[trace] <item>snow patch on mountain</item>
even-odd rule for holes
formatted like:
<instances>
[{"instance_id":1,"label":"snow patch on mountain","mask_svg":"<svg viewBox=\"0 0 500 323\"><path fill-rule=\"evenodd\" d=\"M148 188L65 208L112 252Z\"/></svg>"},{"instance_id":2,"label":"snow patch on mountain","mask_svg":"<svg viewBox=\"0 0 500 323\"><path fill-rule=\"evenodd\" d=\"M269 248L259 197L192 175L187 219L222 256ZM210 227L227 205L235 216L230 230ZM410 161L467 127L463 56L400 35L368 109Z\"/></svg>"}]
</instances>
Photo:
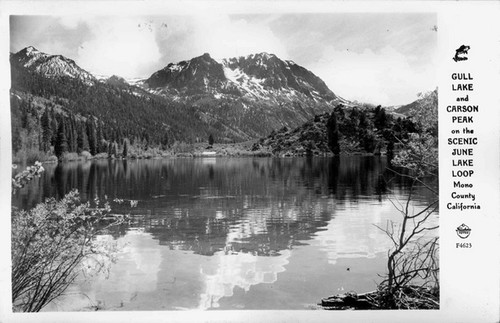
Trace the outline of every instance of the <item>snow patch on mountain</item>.
<instances>
[{"instance_id":1,"label":"snow patch on mountain","mask_svg":"<svg viewBox=\"0 0 500 323\"><path fill-rule=\"evenodd\" d=\"M104 82L110 78L110 76L108 75L93 74L95 78L99 81Z\"/></svg>"},{"instance_id":2,"label":"snow patch on mountain","mask_svg":"<svg viewBox=\"0 0 500 323\"><path fill-rule=\"evenodd\" d=\"M125 80L129 85L142 87L146 79L147 78L125 78Z\"/></svg>"},{"instance_id":3,"label":"snow patch on mountain","mask_svg":"<svg viewBox=\"0 0 500 323\"><path fill-rule=\"evenodd\" d=\"M63 76L80 79L87 84L90 85L99 80L88 72L81 68L72 60L60 55L52 55L44 53L31 46L25 48L17 53L12 55L11 58L15 60L25 68L29 69L46 77L51 78L59 77Z\"/></svg>"},{"instance_id":4,"label":"snow patch on mountain","mask_svg":"<svg viewBox=\"0 0 500 323\"><path fill-rule=\"evenodd\" d=\"M170 71L174 72L178 72L182 70L184 68L179 64L172 64L172 63L167 66L167 67Z\"/></svg>"},{"instance_id":5,"label":"snow patch on mountain","mask_svg":"<svg viewBox=\"0 0 500 323\"><path fill-rule=\"evenodd\" d=\"M297 102L320 104L336 101L336 97L319 78L309 71L290 60L283 61L273 54L262 53L245 56L215 60L208 54L175 64L171 63L161 70L157 71L150 78L136 84L153 94L169 97L197 94L210 94L214 99L242 97L251 100L267 102L273 104Z\"/></svg>"},{"instance_id":6,"label":"snow patch on mountain","mask_svg":"<svg viewBox=\"0 0 500 323\"><path fill-rule=\"evenodd\" d=\"M35 63L41 59L45 59L45 58L49 57L49 55L41 52L32 46L29 46L24 49L26 57L23 62L22 61L24 67L29 68L35 64Z\"/></svg>"},{"instance_id":7,"label":"snow patch on mountain","mask_svg":"<svg viewBox=\"0 0 500 323\"><path fill-rule=\"evenodd\" d=\"M232 69L225 64L223 66L224 74L228 81L232 83L244 91L242 92L259 98L263 98L270 93L265 90L262 84L265 81L248 75L239 68Z\"/></svg>"}]
</instances>

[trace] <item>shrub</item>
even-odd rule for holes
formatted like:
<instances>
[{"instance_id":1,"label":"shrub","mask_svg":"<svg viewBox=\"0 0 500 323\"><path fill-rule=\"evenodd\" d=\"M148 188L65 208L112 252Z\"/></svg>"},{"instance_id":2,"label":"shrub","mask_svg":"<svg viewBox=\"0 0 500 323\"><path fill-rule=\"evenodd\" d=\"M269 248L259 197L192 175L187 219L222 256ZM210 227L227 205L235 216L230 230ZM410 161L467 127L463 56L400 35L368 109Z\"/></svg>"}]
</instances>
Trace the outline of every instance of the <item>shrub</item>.
<instances>
[{"instance_id":1,"label":"shrub","mask_svg":"<svg viewBox=\"0 0 500 323\"><path fill-rule=\"evenodd\" d=\"M45 153L37 150L35 149L31 149L27 152L26 159L26 163L28 164L32 164L37 161L41 160L45 160L47 157Z\"/></svg>"},{"instance_id":2,"label":"shrub","mask_svg":"<svg viewBox=\"0 0 500 323\"><path fill-rule=\"evenodd\" d=\"M24 150L24 149L17 152L17 153L13 155L13 161L14 163L23 164L27 164L31 165L35 163L37 161L45 161L51 158L52 157L48 154L37 149L28 149Z\"/></svg>"},{"instance_id":3,"label":"shrub","mask_svg":"<svg viewBox=\"0 0 500 323\"><path fill-rule=\"evenodd\" d=\"M71 161L75 161L80 159L77 153L75 152L66 152L61 156L60 160L64 162Z\"/></svg>"},{"instance_id":4,"label":"shrub","mask_svg":"<svg viewBox=\"0 0 500 323\"><path fill-rule=\"evenodd\" d=\"M46 162L51 163L57 163L58 161L58 160L57 156L53 155L52 155L48 157L46 161Z\"/></svg>"},{"instance_id":5,"label":"shrub","mask_svg":"<svg viewBox=\"0 0 500 323\"><path fill-rule=\"evenodd\" d=\"M91 208L90 203L81 203L78 192L74 189L58 202L53 198L47 200L28 211L12 208L12 247L11 251L12 259L12 303L15 311L23 311L36 312L64 293L67 288L75 281L81 271L87 274L95 274L108 267L114 258L115 246L98 239L98 235L119 221L112 222L105 226L101 220L105 219L110 210L108 203L101 207L99 201L95 200L95 206ZM43 172L43 167L39 161L34 165L19 173L12 180L12 189L13 195L31 180Z\"/></svg>"},{"instance_id":6,"label":"shrub","mask_svg":"<svg viewBox=\"0 0 500 323\"><path fill-rule=\"evenodd\" d=\"M34 178L39 176L44 170L41 163L37 161L33 166L28 166L25 170L20 172L13 177L12 182L12 194L16 194L17 190L23 187L30 181ZM14 170L18 166L13 165Z\"/></svg>"},{"instance_id":7,"label":"shrub","mask_svg":"<svg viewBox=\"0 0 500 323\"><path fill-rule=\"evenodd\" d=\"M108 154L104 152L100 153L99 153L94 156L95 159L106 159L108 158Z\"/></svg>"},{"instance_id":8,"label":"shrub","mask_svg":"<svg viewBox=\"0 0 500 323\"><path fill-rule=\"evenodd\" d=\"M92 157L91 153L87 151L83 151L80 153L80 157L81 157L85 160L91 159Z\"/></svg>"},{"instance_id":9,"label":"shrub","mask_svg":"<svg viewBox=\"0 0 500 323\"><path fill-rule=\"evenodd\" d=\"M108 265L108 261L112 259L113 248L95 239L100 230L95 230L96 225L109 211L108 204L103 208L91 208L89 203L81 203L78 192L74 190L66 195L62 200L58 201L52 198L28 211L14 210L12 216L12 299L14 308L23 311L38 311L53 300L61 295L76 279L81 269L91 273L99 272Z\"/></svg>"},{"instance_id":10,"label":"shrub","mask_svg":"<svg viewBox=\"0 0 500 323\"><path fill-rule=\"evenodd\" d=\"M176 141L172 147L172 151L176 154L192 154L194 151L194 145L183 142L178 142Z\"/></svg>"}]
</instances>

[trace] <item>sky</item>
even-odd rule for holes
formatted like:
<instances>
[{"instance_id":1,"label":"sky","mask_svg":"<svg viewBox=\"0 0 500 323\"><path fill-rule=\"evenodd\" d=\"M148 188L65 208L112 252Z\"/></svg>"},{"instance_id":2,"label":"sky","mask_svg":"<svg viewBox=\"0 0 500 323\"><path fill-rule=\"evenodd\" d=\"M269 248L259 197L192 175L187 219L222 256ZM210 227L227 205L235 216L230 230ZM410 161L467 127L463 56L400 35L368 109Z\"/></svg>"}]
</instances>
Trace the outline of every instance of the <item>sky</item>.
<instances>
[{"instance_id":1,"label":"sky","mask_svg":"<svg viewBox=\"0 0 500 323\"><path fill-rule=\"evenodd\" d=\"M118 75L126 78L147 77L168 64L190 59L206 53L217 59L239 56L262 52L272 53L283 59L291 60L313 72L322 79L334 93L346 99L388 106L406 104L415 100L418 93L435 89L437 84L435 75L437 50L437 15L433 13L336 13L314 14L189 15L163 16L10 16L10 52L16 52L30 45L45 53L63 55L74 60L81 67L94 74L101 75Z\"/></svg>"}]
</instances>

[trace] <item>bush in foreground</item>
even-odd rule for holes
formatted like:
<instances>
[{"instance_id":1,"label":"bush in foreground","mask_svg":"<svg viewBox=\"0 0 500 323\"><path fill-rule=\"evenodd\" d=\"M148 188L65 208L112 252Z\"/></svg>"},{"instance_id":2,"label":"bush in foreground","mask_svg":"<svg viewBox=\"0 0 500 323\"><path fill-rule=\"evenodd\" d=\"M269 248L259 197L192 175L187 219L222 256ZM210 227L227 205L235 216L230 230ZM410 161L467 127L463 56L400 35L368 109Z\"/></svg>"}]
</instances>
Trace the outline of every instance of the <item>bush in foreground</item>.
<instances>
[{"instance_id":1,"label":"bush in foreground","mask_svg":"<svg viewBox=\"0 0 500 323\"><path fill-rule=\"evenodd\" d=\"M376 291L359 295L352 293L333 296L322 300L321 305L329 309L361 308L378 309L438 309L440 294L439 238L436 232L438 228L437 216L439 201L439 194L437 185L438 173L437 107L437 101L428 96L429 100L424 100L410 112L412 116L418 131L409 133L406 139L396 138L402 148L391 162L392 166L389 170L407 179L411 183L408 195L404 201L389 199L400 216L398 221L388 221L385 228L379 227L391 241L392 245L387 254L387 270ZM417 189L426 189L426 194L433 199L422 209L416 209L413 204ZM404 169L401 173L397 169Z\"/></svg>"},{"instance_id":2,"label":"bush in foreground","mask_svg":"<svg viewBox=\"0 0 500 323\"><path fill-rule=\"evenodd\" d=\"M37 312L52 301L62 295L78 276L81 271L90 274L95 274L107 268L113 259L115 247L98 239L98 235L104 232L108 226L118 223L114 222L106 225L102 222L111 209L107 203L101 207L99 201L95 201L95 206L91 208L90 203L81 203L79 195L75 189L59 201L52 198L39 204L29 211L13 208L12 215L12 299L14 311ZM20 173L12 180L12 187L14 194L32 179L44 170L39 162Z\"/></svg>"}]
</instances>

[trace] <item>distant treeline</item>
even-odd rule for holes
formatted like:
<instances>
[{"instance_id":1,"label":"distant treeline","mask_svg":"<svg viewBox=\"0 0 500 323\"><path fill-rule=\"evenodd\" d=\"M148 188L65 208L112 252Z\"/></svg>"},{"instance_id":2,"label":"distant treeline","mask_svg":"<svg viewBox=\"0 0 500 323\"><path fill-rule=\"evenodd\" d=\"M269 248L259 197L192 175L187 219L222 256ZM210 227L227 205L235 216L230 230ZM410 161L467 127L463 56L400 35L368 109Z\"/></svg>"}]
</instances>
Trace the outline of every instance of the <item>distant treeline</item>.
<instances>
[{"instance_id":1,"label":"distant treeline","mask_svg":"<svg viewBox=\"0 0 500 323\"><path fill-rule=\"evenodd\" d=\"M208 96L191 97L187 100L182 101L151 94L139 88L120 83L110 84L103 82L89 83L78 79L67 77L48 78L28 70L12 61L11 119L12 125L12 147L15 160L33 161L46 159L52 155L60 159L65 154L87 152L94 156L101 153L118 156L131 151L146 151L151 148L159 150L184 143L204 142L210 135L217 142L235 142L260 137L272 131L271 135L260 140L254 149L266 148L277 154L289 153L296 154L346 153L392 151L398 140L404 140L407 133L419 132L410 118L396 118L381 107L366 106L352 107L338 105L331 114L329 105L310 106L306 103L292 102L278 102L279 108L270 102L255 102L246 107L244 99L232 98L213 99ZM296 128L290 130L291 126L301 125Z\"/></svg>"},{"instance_id":2,"label":"distant treeline","mask_svg":"<svg viewBox=\"0 0 500 323\"><path fill-rule=\"evenodd\" d=\"M363 106L347 107L338 104L332 113L325 113L317 116L303 125L294 129L283 128L278 131L274 131L267 137L262 139L255 145L254 150L260 147L268 147L275 154L303 155L332 153L337 154L344 153L348 154L357 153L379 153L384 152L391 154L400 141L408 139L408 134L418 132L416 125L409 117L396 117L392 114L386 112L382 106L372 107Z\"/></svg>"}]
</instances>

